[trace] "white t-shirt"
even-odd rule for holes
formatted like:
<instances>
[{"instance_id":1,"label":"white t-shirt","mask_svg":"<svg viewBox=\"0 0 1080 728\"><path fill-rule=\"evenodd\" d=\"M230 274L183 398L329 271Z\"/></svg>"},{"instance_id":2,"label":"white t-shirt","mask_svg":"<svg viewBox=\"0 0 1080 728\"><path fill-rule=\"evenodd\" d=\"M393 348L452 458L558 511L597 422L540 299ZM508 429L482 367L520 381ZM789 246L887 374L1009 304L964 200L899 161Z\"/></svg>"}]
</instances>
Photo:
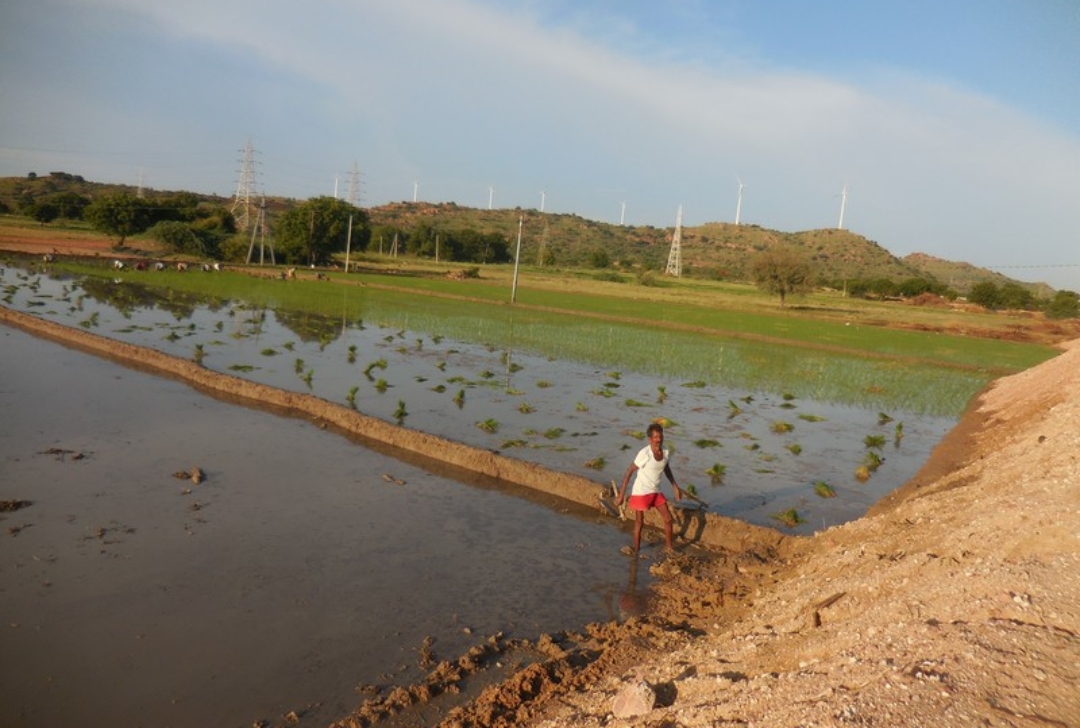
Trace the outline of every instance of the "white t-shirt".
<instances>
[{"instance_id":1,"label":"white t-shirt","mask_svg":"<svg viewBox=\"0 0 1080 728\"><path fill-rule=\"evenodd\" d=\"M638 468L631 492L631 496L649 495L660 491L660 480L669 461L669 450L662 449L662 460L657 460L653 454L651 445L647 445L635 457L634 463Z\"/></svg>"}]
</instances>

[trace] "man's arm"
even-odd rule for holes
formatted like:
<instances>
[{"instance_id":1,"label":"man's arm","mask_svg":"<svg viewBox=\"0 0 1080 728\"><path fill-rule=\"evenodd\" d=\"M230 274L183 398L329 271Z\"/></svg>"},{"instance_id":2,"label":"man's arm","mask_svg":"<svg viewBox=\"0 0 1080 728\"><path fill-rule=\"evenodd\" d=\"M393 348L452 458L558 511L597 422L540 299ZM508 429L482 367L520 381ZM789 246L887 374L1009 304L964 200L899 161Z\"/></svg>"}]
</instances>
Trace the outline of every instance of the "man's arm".
<instances>
[{"instance_id":1,"label":"man's arm","mask_svg":"<svg viewBox=\"0 0 1080 728\"><path fill-rule=\"evenodd\" d=\"M617 505L621 505L625 499L625 493L631 478L638 469L638 467L635 463L631 463L625 473L619 493L616 502Z\"/></svg>"},{"instance_id":2,"label":"man's arm","mask_svg":"<svg viewBox=\"0 0 1080 728\"><path fill-rule=\"evenodd\" d=\"M682 492L675 480L669 464L665 466L664 473L673 487L675 500L682 500Z\"/></svg>"}]
</instances>

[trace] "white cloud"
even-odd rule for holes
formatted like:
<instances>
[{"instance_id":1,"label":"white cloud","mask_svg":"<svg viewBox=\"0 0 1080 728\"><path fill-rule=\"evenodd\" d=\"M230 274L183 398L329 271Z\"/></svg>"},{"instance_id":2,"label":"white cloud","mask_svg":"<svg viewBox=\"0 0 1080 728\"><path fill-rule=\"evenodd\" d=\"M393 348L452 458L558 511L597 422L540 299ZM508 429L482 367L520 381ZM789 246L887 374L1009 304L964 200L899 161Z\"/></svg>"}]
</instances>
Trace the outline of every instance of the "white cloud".
<instances>
[{"instance_id":1,"label":"white cloud","mask_svg":"<svg viewBox=\"0 0 1080 728\"><path fill-rule=\"evenodd\" d=\"M628 200L628 222L670 225L676 204L685 203L688 223L733 218L737 173L747 183L742 219L785 230L835 226L841 186L849 184L848 226L901 254L918 250L983 264L1003 263L1023 236L1026 257L1044 263L1074 262L1067 240L1078 223L1074 197L1080 186L1080 140L991 98L905 69L868 67L852 77L837 78L738 59L725 49L752 46L727 37L719 61L665 48L631 21L599 28L586 9L555 19L545 4L500 10L495 4L465 0L412 0L400 3L336 0L302 4L286 1L70 0L73 5L137 20L187 48L195 74L212 74L208 51L244 58L244 74L218 82L238 87L259 78L262 102L248 123L261 129L267 163L307 178L293 194L311 194L355 158L365 173L369 202L409 198L416 178L430 198L486 205L488 185L496 185L499 204L537 206L540 188L548 189L548 209L614 221L621 200ZM176 128L201 128L202 137L235 132L245 112L221 100L229 118L169 119ZM243 144L239 138L218 140L230 147Z\"/></svg>"}]
</instances>

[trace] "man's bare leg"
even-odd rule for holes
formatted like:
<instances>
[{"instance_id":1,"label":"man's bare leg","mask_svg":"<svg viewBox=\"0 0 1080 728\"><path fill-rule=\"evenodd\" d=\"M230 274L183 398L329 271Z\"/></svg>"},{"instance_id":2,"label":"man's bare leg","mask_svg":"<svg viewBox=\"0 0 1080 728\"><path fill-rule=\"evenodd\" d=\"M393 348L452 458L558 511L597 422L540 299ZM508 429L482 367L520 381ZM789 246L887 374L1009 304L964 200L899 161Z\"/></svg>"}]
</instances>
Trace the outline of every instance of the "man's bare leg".
<instances>
[{"instance_id":1,"label":"man's bare leg","mask_svg":"<svg viewBox=\"0 0 1080 728\"><path fill-rule=\"evenodd\" d=\"M639 510L635 512L635 519L633 543L633 550L635 554L639 552L645 512Z\"/></svg>"},{"instance_id":2,"label":"man's bare leg","mask_svg":"<svg viewBox=\"0 0 1080 728\"><path fill-rule=\"evenodd\" d=\"M660 509L660 514L664 524L666 547L666 551L670 553L674 552L673 537L673 517L666 503Z\"/></svg>"}]
</instances>

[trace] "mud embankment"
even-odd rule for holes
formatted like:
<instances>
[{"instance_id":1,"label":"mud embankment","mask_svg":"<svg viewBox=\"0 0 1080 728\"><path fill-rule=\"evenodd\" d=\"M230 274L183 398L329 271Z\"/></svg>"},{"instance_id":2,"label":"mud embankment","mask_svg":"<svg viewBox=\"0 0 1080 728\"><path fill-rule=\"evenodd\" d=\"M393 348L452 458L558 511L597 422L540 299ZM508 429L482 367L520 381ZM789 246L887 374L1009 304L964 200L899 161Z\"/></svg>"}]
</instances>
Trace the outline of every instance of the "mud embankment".
<instances>
[{"instance_id":1,"label":"mud embankment","mask_svg":"<svg viewBox=\"0 0 1080 728\"><path fill-rule=\"evenodd\" d=\"M515 485L525 487L591 508L601 508L600 500L608 487L575 475L547 469L538 465L389 423L309 394L290 392L207 369L194 362L170 356L156 350L122 342L41 319L0 306L0 321L38 336L135 368L179 379L206 393L232 402L276 411L313 420L322 425L333 427L367 441L388 446ZM760 547L779 549L795 539L775 531L711 513L689 509L679 509L679 530L686 541L706 546L740 552ZM659 528L659 518L650 510L648 524Z\"/></svg>"}]
</instances>

